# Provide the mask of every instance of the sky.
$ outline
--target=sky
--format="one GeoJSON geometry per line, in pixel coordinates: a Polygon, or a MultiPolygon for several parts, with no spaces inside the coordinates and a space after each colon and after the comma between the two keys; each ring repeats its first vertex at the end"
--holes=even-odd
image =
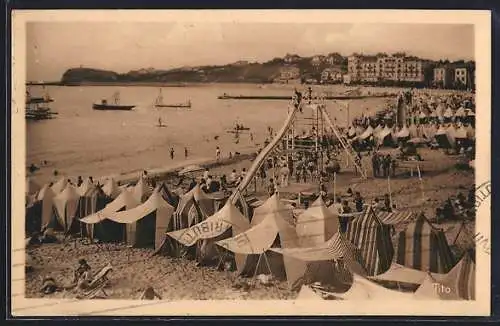
{"type": "Polygon", "coordinates": [[[290,53],[306,56],[336,52],[346,56],[354,52],[369,54],[379,52],[391,53],[401,51],[428,59],[474,60],[474,25],[430,24],[350,24],[232,23],[111,22],[29,22],[27,26],[26,44],[27,76],[28,81],[58,81],[67,69],[81,66],[115,71],[121,73],[143,68],[168,69],[185,66],[226,64],[240,60],[263,62],[290,53]]]}

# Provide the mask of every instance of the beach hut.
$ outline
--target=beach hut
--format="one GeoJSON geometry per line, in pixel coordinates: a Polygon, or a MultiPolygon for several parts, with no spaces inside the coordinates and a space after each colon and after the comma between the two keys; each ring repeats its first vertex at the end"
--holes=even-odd
{"type": "Polygon", "coordinates": [[[49,227],[56,229],[61,229],[68,233],[73,227],[73,223],[78,213],[78,208],[80,197],[77,188],[70,184],[67,184],[64,190],[56,195],[53,200],[55,211],[54,218],[52,218],[50,224],[49,222],[49,227]]]}
{"type": "Polygon", "coordinates": [[[296,224],[296,229],[299,239],[299,243],[301,247],[313,247],[323,243],[329,239],[339,231],[339,221],[338,216],[328,209],[321,196],[311,205],[311,206],[297,217],[296,224]]]}
{"type": "Polygon", "coordinates": [[[347,223],[346,235],[347,239],[353,243],[359,251],[362,259],[361,263],[369,275],[374,275],[385,272],[389,268],[393,258],[394,250],[391,240],[390,230],[390,226],[382,223],[377,217],[371,206],[365,206],[363,213],[356,216],[347,223]]]}
{"type": "Polygon", "coordinates": [[[290,248],[271,248],[271,250],[289,258],[285,263],[287,281],[291,289],[295,289],[303,285],[318,282],[341,291],[346,291],[352,280],[353,272],[362,275],[366,275],[366,272],[359,262],[360,259],[358,250],[338,231],[328,240],[310,247],[290,248]]]}
{"type": "Polygon", "coordinates": [[[133,195],[131,189],[124,189],[119,196],[109,203],[102,209],[81,219],[80,222],[86,224],[87,235],[93,239],[98,239],[104,242],[118,242],[123,240],[125,236],[125,225],[107,219],[107,216],[116,212],[125,210],[129,210],[138,206],[141,204],[133,195]]]}
{"type": "Polygon", "coordinates": [[[34,197],[32,202],[26,207],[26,213],[25,228],[28,234],[31,234],[32,232],[39,231],[43,228],[48,225],[52,218],[53,214],[53,202],[55,195],[51,188],[46,183],[34,197]]]}
{"type": "Polygon", "coordinates": [[[414,269],[436,273],[447,273],[453,266],[455,262],[454,258],[443,231],[435,227],[422,215],[413,222],[397,235],[394,262],[414,269]]]}
{"type": "Polygon", "coordinates": [[[190,227],[192,225],[200,222],[215,212],[215,200],[212,198],[202,190],[198,184],[195,187],[185,194],[180,197],[173,219],[173,230],[178,230],[190,227]]]}
{"type": "MultiPolygon", "coordinates": [[[[260,274],[271,274],[280,279],[286,279],[286,275],[285,266],[292,266],[293,262],[288,257],[269,250],[272,248],[291,248],[298,247],[299,242],[295,228],[286,220],[280,212],[274,209],[275,204],[266,206],[270,208],[257,223],[251,225],[251,228],[240,234],[234,237],[223,240],[217,242],[217,245],[236,254],[247,255],[242,268],[238,270],[238,274],[245,276],[250,276],[260,274]]],[[[267,200],[273,200],[274,196],[267,200]]]]}
{"type": "MultiPolygon", "coordinates": [[[[206,263],[210,261],[214,262],[217,257],[222,258],[221,255],[222,250],[218,250],[214,242],[235,236],[249,229],[250,224],[247,218],[230,202],[226,202],[222,209],[210,216],[205,220],[189,228],[168,232],[167,235],[187,247],[198,245],[198,252],[197,256],[200,262],[206,263]]],[[[235,258],[236,265],[238,269],[242,269],[245,257],[236,253],[235,258]]]]}
{"type": "Polygon", "coordinates": [[[110,213],[106,218],[117,223],[126,224],[126,244],[136,247],[150,247],[158,249],[162,244],[172,216],[174,209],[171,205],[162,198],[159,192],[159,187],[157,187],[146,201],[142,204],[131,209],[114,213],[110,213]]]}

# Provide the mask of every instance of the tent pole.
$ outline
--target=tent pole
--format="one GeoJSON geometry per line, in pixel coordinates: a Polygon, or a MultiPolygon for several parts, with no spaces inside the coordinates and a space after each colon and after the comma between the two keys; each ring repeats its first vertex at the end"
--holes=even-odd
{"type": "Polygon", "coordinates": [[[336,172],[334,172],[333,177],[333,201],[335,204],[336,200],[336,172]]]}
{"type": "Polygon", "coordinates": [[[388,184],[388,190],[390,202],[391,208],[392,211],[392,196],[390,182],[390,173],[388,173],[388,178],[387,176],[388,184]]]}
{"type": "MultiPolygon", "coordinates": [[[[265,252],[263,253],[265,261],[267,265],[270,275],[272,275],[272,272],[269,261],[268,260],[266,253],[265,252]]],[[[277,284],[274,281],[273,285],[275,286],[278,293],[280,292],[280,290],[277,284]]],[[[284,257],[283,258],[284,260],[284,257]]]]}
{"type": "Polygon", "coordinates": [[[417,170],[420,183],[421,192],[422,198],[422,203],[425,202],[425,195],[423,181],[421,175],[421,171],[418,164],[417,165],[417,170]]]}
{"type": "Polygon", "coordinates": [[[263,253],[262,252],[259,256],[255,269],[254,274],[252,278],[252,284],[255,288],[256,282],[256,277],[260,263],[263,253]]]}

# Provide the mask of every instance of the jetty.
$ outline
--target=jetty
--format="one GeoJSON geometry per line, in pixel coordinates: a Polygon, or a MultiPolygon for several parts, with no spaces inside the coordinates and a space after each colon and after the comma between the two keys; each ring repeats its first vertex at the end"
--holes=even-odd
{"type": "MultiPolygon", "coordinates": [[[[217,97],[218,99],[225,100],[288,100],[288,101],[292,100],[292,96],[270,95],[237,95],[235,96],[231,95],[225,94],[217,97]]],[[[374,94],[372,95],[347,95],[325,96],[324,99],[327,100],[347,100],[362,99],[378,97],[384,98],[392,96],[389,94],[374,94]]]]}

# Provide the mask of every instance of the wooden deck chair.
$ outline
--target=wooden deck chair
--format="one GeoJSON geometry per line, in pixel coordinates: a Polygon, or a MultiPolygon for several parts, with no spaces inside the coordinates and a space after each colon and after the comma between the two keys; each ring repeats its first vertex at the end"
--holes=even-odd
{"type": "Polygon", "coordinates": [[[104,290],[109,281],[107,274],[112,271],[112,267],[109,263],[99,271],[90,283],[86,289],[81,291],[77,296],[78,299],[92,299],[98,296],[102,292],[106,296],[108,295],[104,290]]]}

